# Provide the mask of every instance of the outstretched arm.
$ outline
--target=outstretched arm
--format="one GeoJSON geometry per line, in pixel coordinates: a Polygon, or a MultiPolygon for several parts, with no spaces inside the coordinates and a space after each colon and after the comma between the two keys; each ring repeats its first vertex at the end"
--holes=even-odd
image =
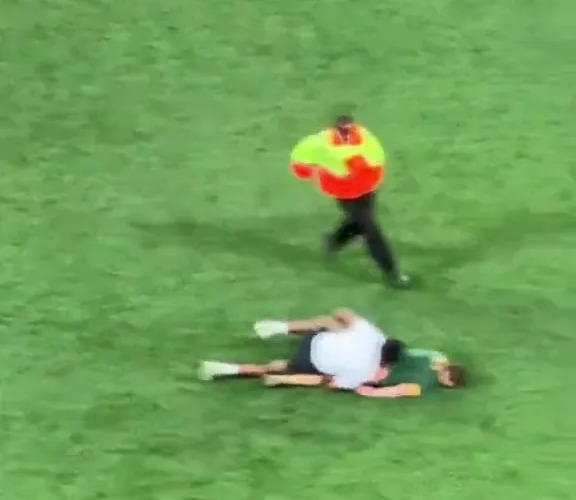
{"type": "Polygon", "coordinates": [[[323,386],[330,389],[340,391],[349,391],[350,389],[340,386],[335,379],[327,376],[319,375],[295,374],[268,374],[263,377],[264,384],[268,386],[287,386],[314,387],[323,386]]]}
{"type": "Polygon", "coordinates": [[[419,397],[422,392],[421,386],[417,384],[401,384],[391,387],[376,388],[368,386],[363,386],[357,389],[356,393],[364,397],[392,399],[406,397],[419,397]]]}
{"type": "MultiPolygon", "coordinates": [[[[289,386],[296,387],[316,387],[323,386],[333,390],[346,391],[351,390],[340,384],[334,379],[320,375],[292,374],[267,374],[262,377],[264,385],[271,387],[289,386]]],[[[369,386],[363,386],[355,390],[356,393],[365,397],[393,399],[403,397],[417,397],[421,395],[421,387],[417,384],[401,384],[395,387],[377,388],[369,386]]]]}
{"type": "Polygon", "coordinates": [[[265,375],[262,379],[264,384],[270,387],[286,386],[307,387],[315,387],[323,385],[325,382],[325,378],[321,375],[291,374],[271,374],[265,375]]]}

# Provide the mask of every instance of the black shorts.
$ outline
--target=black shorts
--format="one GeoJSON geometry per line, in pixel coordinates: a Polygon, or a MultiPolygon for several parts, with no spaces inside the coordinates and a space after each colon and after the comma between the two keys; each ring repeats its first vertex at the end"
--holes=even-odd
{"type": "Polygon", "coordinates": [[[318,375],[322,375],[313,364],[311,358],[311,352],[312,342],[315,336],[321,332],[317,332],[302,337],[293,355],[288,362],[286,373],[289,374],[318,375]]]}

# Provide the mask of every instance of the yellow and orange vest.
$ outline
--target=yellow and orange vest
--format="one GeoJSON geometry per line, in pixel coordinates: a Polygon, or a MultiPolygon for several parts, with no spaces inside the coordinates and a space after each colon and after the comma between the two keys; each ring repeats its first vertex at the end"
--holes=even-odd
{"type": "Polygon", "coordinates": [[[302,139],[294,148],[291,155],[291,168],[294,175],[301,180],[310,180],[315,181],[321,192],[328,197],[344,200],[355,199],[376,190],[384,179],[385,171],[385,153],[383,147],[375,136],[364,127],[355,124],[345,142],[337,130],[329,129],[302,139]]]}

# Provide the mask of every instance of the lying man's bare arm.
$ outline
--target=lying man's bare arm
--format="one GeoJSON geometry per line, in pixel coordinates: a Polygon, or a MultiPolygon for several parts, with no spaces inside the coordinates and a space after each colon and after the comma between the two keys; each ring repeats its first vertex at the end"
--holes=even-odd
{"type": "Polygon", "coordinates": [[[326,379],[321,375],[291,374],[270,374],[262,376],[263,384],[271,387],[282,386],[311,387],[315,387],[323,385],[326,379]]]}
{"type": "Polygon", "coordinates": [[[354,391],[358,394],[365,397],[376,398],[383,398],[390,399],[408,397],[419,397],[422,392],[421,386],[418,384],[407,383],[405,384],[401,384],[391,387],[385,387],[377,388],[369,386],[363,386],[354,391]]]}

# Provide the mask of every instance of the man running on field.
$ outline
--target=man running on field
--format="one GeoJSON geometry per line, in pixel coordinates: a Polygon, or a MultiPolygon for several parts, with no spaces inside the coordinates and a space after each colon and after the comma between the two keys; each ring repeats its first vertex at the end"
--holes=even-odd
{"type": "Polygon", "coordinates": [[[255,323],[255,332],[264,339],[277,335],[297,334],[302,338],[292,359],[273,361],[267,364],[234,364],[212,361],[202,363],[199,375],[203,380],[214,380],[231,377],[260,377],[266,386],[316,386],[325,384],[332,389],[352,391],[362,394],[362,388],[367,384],[376,384],[389,374],[386,367],[395,363],[399,360],[404,350],[404,343],[395,339],[387,339],[381,330],[365,319],[348,310],[339,310],[331,316],[289,322],[266,320],[255,323]]]}

